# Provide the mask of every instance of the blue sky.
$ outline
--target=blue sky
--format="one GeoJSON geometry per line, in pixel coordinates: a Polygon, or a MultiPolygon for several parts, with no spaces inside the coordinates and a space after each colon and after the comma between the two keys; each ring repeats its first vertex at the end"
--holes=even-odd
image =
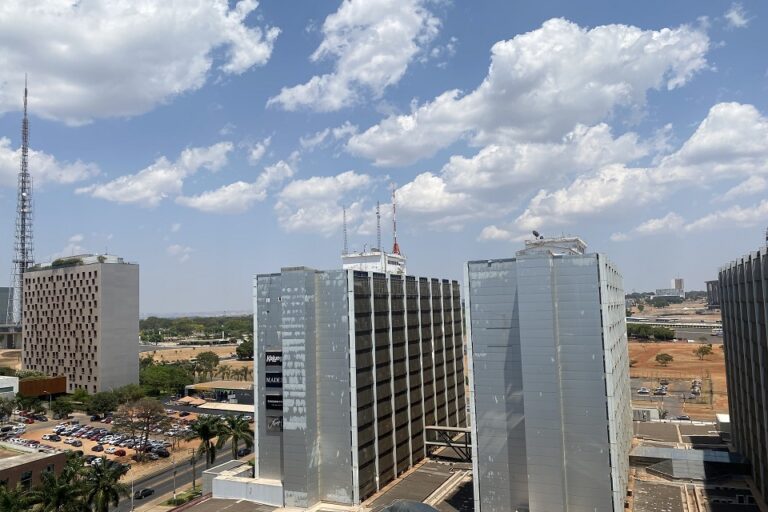
{"type": "Polygon", "coordinates": [[[627,291],[665,287],[676,274],[697,290],[726,262],[762,244],[768,218],[768,68],[765,2],[535,2],[430,0],[248,1],[28,2],[13,0],[0,5],[0,214],[0,275],[10,274],[23,78],[30,74],[31,168],[35,181],[35,255],[38,262],[73,253],[109,251],[141,264],[141,313],[250,310],[251,276],[296,264],[328,269],[340,265],[342,204],[347,206],[352,249],[375,243],[375,202],[382,201],[385,246],[391,245],[390,185],[397,188],[399,240],[411,273],[460,279],[464,260],[512,256],[532,228],[547,234],[579,234],[593,251],[604,252],[622,268],[627,291]]]}

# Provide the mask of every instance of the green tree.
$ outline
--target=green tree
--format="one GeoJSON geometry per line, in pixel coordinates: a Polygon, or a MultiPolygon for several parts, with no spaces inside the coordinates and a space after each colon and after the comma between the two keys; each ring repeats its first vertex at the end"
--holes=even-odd
{"type": "Polygon", "coordinates": [[[86,502],[92,507],[94,512],[108,512],[110,505],[118,506],[121,497],[126,497],[130,495],[130,488],[127,484],[120,483],[120,478],[127,472],[128,468],[118,464],[106,464],[106,458],[102,458],[102,463],[90,467],[85,471],[83,480],[86,502]]]}
{"type": "Polygon", "coordinates": [[[665,353],[658,353],[655,358],[656,362],[660,364],[665,367],[669,365],[670,363],[674,361],[674,357],[669,354],[665,353]]]}
{"type": "Polygon", "coordinates": [[[0,398],[0,421],[6,421],[12,416],[13,412],[16,407],[16,403],[14,399],[8,398],[0,398]]]}
{"type": "MultiPolygon", "coordinates": [[[[63,472],[58,477],[54,471],[46,471],[41,474],[41,483],[29,493],[29,497],[36,505],[35,512],[80,512],[84,510],[88,510],[82,500],[83,488],[80,482],[73,478],[71,474],[63,472]]],[[[82,461],[79,466],[82,467],[82,461]]]]}
{"type": "Polygon", "coordinates": [[[708,355],[712,354],[713,350],[711,344],[705,344],[707,345],[702,345],[697,348],[693,352],[700,360],[704,360],[708,355]]]}
{"type": "Polygon", "coordinates": [[[83,410],[87,409],[90,396],[86,390],[81,388],[76,388],[71,395],[71,399],[76,408],[83,410]]]}
{"type": "Polygon", "coordinates": [[[167,365],[154,365],[146,368],[140,372],[140,383],[146,390],[148,394],[156,396],[162,394],[178,394],[183,393],[185,386],[194,383],[193,375],[181,365],[177,364],[169,364],[167,365]]]}
{"type": "Polygon", "coordinates": [[[34,503],[31,498],[28,492],[19,485],[12,489],[7,488],[5,485],[0,485],[0,511],[7,512],[28,512],[34,503]]]}
{"type": "Polygon", "coordinates": [[[67,398],[63,397],[59,397],[51,403],[51,412],[57,416],[62,419],[67,417],[74,411],[74,407],[71,400],[67,398]]]}
{"type": "Polygon", "coordinates": [[[42,401],[37,397],[27,397],[17,393],[15,401],[18,408],[23,411],[30,411],[34,413],[40,413],[46,411],[42,401]]]}
{"type": "Polygon", "coordinates": [[[8,367],[0,367],[0,376],[9,376],[13,377],[18,375],[15,369],[8,367]]]}
{"type": "Polygon", "coordinates": [[[666,341],[674,339],[675,334],[674,330],[664,327],[652,327],[652,333],[653,337],[657,340],[666,340],[666,341]]]}
{"type": "Polygon", "coordinates": [[[241,344],[237,346],[236,350],[237,358],[241,360],[252,360],[254,356],[254,348],[253,341],[249,339],[245,339],[241,344]]]}
{"type": "Polygon", "coordinates": [[[645,306],[644,304],[640,304],[636,307],[638,307],[639,312],[643,312],[645,308],[645,306]]]}
{"type": "Polygon", "coordinates": [[[113,392],[119,405],[129,402],[135,401],[146,396],[145,392],[140,385],[134,384],[129,384],[113,390],[113,392]]]}
{"type": "Polygon", "coordinates": [[[144,457],[144,452],[140,451],[141,446],[145,445],[151,433],[157,429],[167,430],[172,422],[165,413],[163,405],[158,400],[150,398],[143,398],[136,401],[120,406],[114,416],[113,423],[113,431],[139,438],[140,442],[134,447],[137,456],[144,457]]]}
{"type": "Polygon", "coordinates": [[[253,431],[251,431],[248,421],[241,415],[229,415],[224,418],[219,427],[219,436],[217,441],[216,448],[220,450],[228,441],[231,441],[231,447],[233,459],[237,459],[237,453],[240,443],[243,442],[246,448],[251,448],[253,445],[253,431]]]}
{"type": "Polygon", "coordinates": [[[110,391],[103,391],[93,394],[90,398],[87,409],[89,413],[98,414],[103,415],[116,409],[118,405],[118,400],[114,393],[110,391]]]}
{"type": "Polygon", "coordinates": [[[142,370],[146,368],[155,364],[154,358],[153,354],[149,354],[145,356],[140,356],[139,360],[140,366],[140,370],[142,370]]]}
{"type": "Polygon", "coordinates": [[[213,371],[219,364],[220,360],[219,356],[215,353],[211,351],[204,351],[197,355],[196,361],[200,370],[205,374],[206,374],[210,377],[212,375],[213,371]]]}
{"type": "Polygon", "coordinates": [[[215,462],[216,454],[216,446],[213,441],[219,434],[221,427],[222,421],[220,416],[210,415],[199,419],[191,428],[195,436],[200,439],[200,444],[198,448],[198,453],[205,456],[206,468],[209,468],[212,463],[215,462]]]}

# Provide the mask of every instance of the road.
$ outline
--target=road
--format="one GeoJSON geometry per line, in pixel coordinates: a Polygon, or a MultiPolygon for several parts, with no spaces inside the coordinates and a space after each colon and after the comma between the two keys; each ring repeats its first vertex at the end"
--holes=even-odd
{"type": "Polygon", "coordinates": [[[675,329],[675,336],[679,339],[687,340],[690,339],[696,340],[698,342],[700,337],[706,337],[707,339],[706,343],[719,344],[723,343],[723,336],[711,336],[711,330],[699,330],[693,329],[689,330],[679,329],[675,329]]]}
{"type": "MultiPolygon", "coordinates": [[[[155,494],[148,499],[134,500],[135,509],[156,499],[159,504],[159,498],[173,491],[174,485],[173,472],[170,468],[169,470],[155,477],[140,479],[133,483],[134,492],[144,488],[151,488],[155,490],[155,494]]],[[[186,457],[182,460],[177,458],[176,486],[177,490],[192,482],[192,469],[189,458],[186,457]]],[[[227,462],[232,460],[231,449],[227,445],[217,452],[217,456],[214,466],[227,462]]],[[[128,497],[123,499],[118,507],[110,510],[120,512],[129,512],[131,509],[131,499],[128,497]]],[[[206,469],[204,462],[198,461],[195,468],[196,484],[201,486],[202,478],[202,472],[206,469]]]]}

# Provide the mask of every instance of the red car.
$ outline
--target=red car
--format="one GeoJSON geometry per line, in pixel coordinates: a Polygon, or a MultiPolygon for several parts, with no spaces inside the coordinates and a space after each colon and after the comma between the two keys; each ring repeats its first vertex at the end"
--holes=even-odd
{"type": "Polygon", "coordinates": [[[125,456],[127,455],[126,451],[122,449],[119,449],[114,452],[115,455],[120,457],[125,456]]]}

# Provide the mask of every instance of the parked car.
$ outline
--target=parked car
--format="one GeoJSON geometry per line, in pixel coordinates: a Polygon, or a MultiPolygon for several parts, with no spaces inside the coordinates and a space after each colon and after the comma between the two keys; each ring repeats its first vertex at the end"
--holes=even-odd
{"type": "Polygon", "coordinates": [[[190,415],[190,413],[186,411],[181,411],[179,414],[180,417],[185,417],[190,415]]]}
{"type": "Polygon", "coordinates": [[[637,390],[638,395],[639,394],[650,394],[650,392],[649,388],[645,387],[642,387],[637,390]]]}
{"type": "Polygon", "coordinates": [[[90,421],[94,422],[97,421],[101,420],[101,416],[97,414],[95,414],[90,417],[90,421]]]}
{"type": "Polygon", "coordinates": [[[71,445],[75,447],[82,447],[83,445],[82,441],[78,440],[73,440],[75,441],[72,441],[71,445]]]}
{"type": "Polygon", "coordinates": [[[106,448],[105,451],[106,454],[115,454],[116,450],[117,452],[116,448],[112,447],[108,447],[110,448],[106,448]]]}
{"type": "Polygon", "coordinates": [[[125,456],[126,456],[127,453],[126,450],[122,449],[116,449],[114,453],[115,455],[120,457],[125,456]]]}
{"type": "Polygon", "coordinates": [[[246,456],[247,455],[251,453],[251,449],[247,448],[240,448],[237,452],[237,456],[240,457],[246,456]]]}
{"type": "Polygon", "coordinates": [[[144,488],[134,493],[134,498],[137,499],[142,499],[150,496],[154,494],[154,489],[150,488],[144,488]]]}
{"type": "Polygon", "coordinates": [[[679,420],[689,421],[692,419],[687,415],[679,415],[681,416],[677,416],[676,419],[679,420]]]}
{"type": "Polygon", "coordinates": [[[95,452],[100,452],[104,451],[104,447],[102,445],[98,444],[96,444],[90,449],[95,452]]]}

